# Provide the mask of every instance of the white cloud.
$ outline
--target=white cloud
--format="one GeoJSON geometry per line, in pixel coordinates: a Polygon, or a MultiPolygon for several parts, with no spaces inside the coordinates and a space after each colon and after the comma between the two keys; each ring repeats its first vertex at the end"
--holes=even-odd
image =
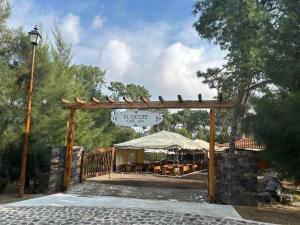
{"type": "Polygon", "coordinates": [[[103,26],[106,19],[107,18],[105,18],[100,15],[96,15],[93,19],[91,27],[94,29],[99,29],[103,26]]]}
{"type": "Polygon", "coordinates": [[[77,45],[80,41],[81,28],[80,25],[80,17],[75,15],[71,13],[68,13],[62,20],[60,25],[60,29],[62,33],[65,40],[74,44],[72,45],[77,45]]]}
{"type": "Polygon", "coordinates": [[[80,26],[80,17],[71,13],[65,14],[64,13],[65,17],[60,16],[61,12],[53,11],[43,8],[37,1],[33,0],[21,0],[17,2],[12,2],[13,9],[12,10],[12,15],[8,18],[7,25],[12,28],[16,28],[22,26],[24,29],[24,31],[28,31],[32,30],[35,25],[42,28],[43,39],[47,38],[52,41],[53,37],[52,36],[53,23],[57,23],[62,33],[65,40],[74,44],[72,45],[77,45],[80,41],[80,34],[82,29],[80,26]]]}
{"type": "Polygon", "coordinates": [[[145,86],[150,92],[155,99],[159,94],[168,99],[172,99],[176,98],[177,94],[181,94],[185,99],[196,99],[198,92],[202,94],[204,99],[212,99],[216,94],[216,90],[209,89],[207,85],[203,84],[196,74],[197,70],[204,70],[209,67],[222,65],[224,53],[217,48],[202,42],[195,48],[195,42],[192,46],[183,40],[169,43],[168,39],[171,35],[178,36],[182,30],[174,32],[171,26],[167,24],[159,23],[161,24],[140,24],[136,30],[130,31],[117,28],[105,31],[106,36],[94,42],[96,48],[98,42],[104,45],[98,45],[100,58],[98,65],[102,68],[107,69],[106,77],[108,81],[118,80],[127,83],[137,83],[145,86]]]}
{"type": "Polygon", "coordinates": [[[201,83],[201,80],[196,77],[196,72],[203,64],[203,53],[204,49],[200,48],[191,48],[180,43],[174,43],[165,49],[162,55],[156,59],[156,64],[155,62],[153,66],[149,72],[149,78],[152,77],[149,81],[150,82],[154,92],[163,95],[167,96],[170,98],[175,98],[177,94],[182,94],[183,97],[192,99],[196,98],[197,94],[202,92],[203,96],[210,98],[216,93],[209,89],[201,83]]]}
{"type": "Polygon", "coordinates": [[[123,75],[128,72],[131,67],[133,66],[132,55],[132,50],[125,42],[115,39],[108,41],[107,48],[103,49],[103,53],[101,59],[102,64],[104,68],[104,69],[108,71],[108,73],[113,75],[115,79],[122,79],[123,75]]]}
{"type": "Polygon", "coordinates": [[[211,90],[196,77],[196,71],[200,70],[204,71],[207,67],[221,66],[224,62],[224,53],[220,49],[197,37],[197,34],[192,27],[192,19],[177,23],[160,22],[152,23],[141,21],[134,21],[130,27],[121,27],[117,24],[108,26],[102,26],[106,19],[99,14],[84,23],[90,24],[90,27],[81,27],[81,17],[72,13],[66,13],[62,11],[47,11],[34,0],[22,1],[15,4],[12,17],[8,21],[9,27],[15,27],[25,25],[24,30],[31,30],[34,25],[40,22],[43,24],[43,29],[46,33],[51,34],[51,26],[56,20],[61,30],[66,41],[72,41],[75,46],[75,57],[73,62],[78,63],[92,64],[106,70],[106,81],[112,81],[116,80],[127,83],[137,83],[145,86],[150,92],[155,99],[159,94],[168,99],[175,99],[177,94],[181,94],[184,99],[196,99],[198,92],[202,94],[204,99],[210,99],[216,94],[215,90],[211,90]],[[93,35],[88,34],[93,31],[93,35]]]}

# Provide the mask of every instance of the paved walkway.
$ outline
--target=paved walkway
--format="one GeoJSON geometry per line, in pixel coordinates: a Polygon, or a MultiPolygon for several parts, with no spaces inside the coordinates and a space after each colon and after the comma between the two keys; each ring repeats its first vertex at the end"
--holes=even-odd
{"type": "Polygon", "coordinates": [[[84,197],[75,195],[65,194],[56,194],[44,197],[18,202],[0,206],[0,224],[97,224],[120,224],[124,225],[135,224],[205,224],[209,225],[212,224],[229,224],[234,225],[249,224],[256,225],[265,223],[260,223],[241,219],[239,215],[232,206],[219,205],[203,203],[189,202],[178,202],[155,200],[148,200],[124,198],[119,197],[97,196],[88,196],[84,197]]]}
{"type": "Polygon", "coordinates": [[[241,218],[237,212],[232,206],[228,205],[223,205],[204,203],[175,201],[155,200],[129,198],[106,196],[82,196],[71,194],[55,194],[47,196],[8,204],[6,205],[11,206],[64,206],[78,206],[83,207],[87,206],[92,207],[115,207],[133,209],[154,210],[175,212],[182,213],[190,213],[200,215],[206,215],[222,217],[229,218],[241,218]]]}

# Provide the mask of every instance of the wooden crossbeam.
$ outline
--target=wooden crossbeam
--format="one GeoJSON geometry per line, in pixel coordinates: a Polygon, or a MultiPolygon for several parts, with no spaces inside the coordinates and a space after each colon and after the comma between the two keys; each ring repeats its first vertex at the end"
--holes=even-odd
{"type": "Polygon", "coordinates": [[[100,103],[101,101],[94,97],[92,97],[92,101],[97,102],[95,103],[100,103]]]}
{"type": "Polygon", "coordinates": [[[221,103],[219,100],[209,100],[200,102],[196,101],[187,100],[182,102],[174,101],[165,101],[161,98],[160,101],[148,101],[146,105],[144,102],[101,102],[97,103],[93,101],[91,102],[83,102],[85,101],[71,103],[68,101],[63,102],[64,106],[71,109],[157,109],[168,108],[172,109],[189,108],[230,108],[234,106],[234,101],[223,100],[221,103]]]}
{"type": "Polygon", "coordinates": [[[111,103],[114,103],[114,101],[111,97],[107,96],[106,95],[106,100],[111,103]]]}
{"type": "Polygon", "coordinates": [[[81,104],[88,103],[78,98],[75,98],[75,100],[78,104],[79,103],[81,104]]]}
{"type": "Polygon", "coordinates": [[[160,96],[158,97],[160,102],[163,103],[164,101],[164,100],[162,96],[160,96]]]}
{"type": "Polygon", "coordinates": [[[181,95],[176,96],[178,97],[178,101],[181,102],[183,102],[183,99],[181,95]]]}
{"type": "Polygon", "coordinates": [[[149,101],[146,97],[142,96],[140,96],[141,101],[145,103],[148,103],[149,101]]]}
{"type": "Polygon", "coordinates": [[[128,103],[130,103],[130,101],[127,96],[123,96],[124,101],[128,103]]]}
{"type": "Polygon", "coordinates": [[[72,102],[66,99],[62,98],[60,98],[60,101],[65,104],[71,104],[72,102]]]}

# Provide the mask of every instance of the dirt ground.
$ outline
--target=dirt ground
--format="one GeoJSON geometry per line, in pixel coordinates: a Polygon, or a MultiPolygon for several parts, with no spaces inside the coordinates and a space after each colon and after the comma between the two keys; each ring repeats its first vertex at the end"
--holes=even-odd
{"type": "Polygon", "coordinates": [[[24,198],[19,198],[17,197],[17,193],[1,193],[0,196],[0,205],[6,204],[14,202],[26,200],[34,198],[42,197],[46,195],[42,194],[25,194],[24,198]]]}
{"type": "Polygon", "coordinates": [[[81,184],[75,185],[68,190],[69,193],[84,195],[99,195],[123,197],[146,199],[173,200],[171,201],[190,201],[203,202],[207,201],[207,173],[196,173],[180,177],[169,177],[143,173],[144,174],[134,173],[111,173],[113,174],[91,178],[81,184]]]}
{"type": "Polygon", "coordinates": [[[293,206],[277,205],[266,205],[264,206],[253,207],[241,206],[234,206],[234,207],[238,212],[241,216],[242,218],[261,222],[265,222],[278,224],[293,225],[299,225],[300,223],[300,207],[293,206]]]}
{"type": "Polygon", "coordinates": [[[143,187],[166,188],[190,189],[196,189],[198,188],[207,190],[207,173],[194,172],[196,173],[193,173],[178,177],[170,176],[166,176],[156,175],[144,173],[143,174],[137,173],[113,173],[109,175],[100,176],[88,179],[88,181],[92,181],[102,183],[116,185],[124,185],[136,187],[143,187]]]}

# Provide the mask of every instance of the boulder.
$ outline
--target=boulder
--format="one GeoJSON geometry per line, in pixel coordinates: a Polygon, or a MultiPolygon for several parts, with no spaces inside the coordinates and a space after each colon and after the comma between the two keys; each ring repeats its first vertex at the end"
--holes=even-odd
{"type": "Polygon", "coordinates": [[[273,172],[269,172],[265,174],[263,175],[265,176],[259,176],[257,180],[258,180],[257,190],[259,194],[258,201],[261,201],[267,203],[272,202],[268,199],[270,195],[273,200],[272,201],[276,200],[276,201],[280,201],[280,197],[282,188],[281,182],[278,177],[278,174],[273,172]],[[269,195],[265,194],[268,193],[269,193],[269,195]]]}
{"type": "Polygon", "coordinates": [[[272,203],[274,200],[269,192],[262,192],[257,195],[257,200],[262,203],[272,203]]]}
{"type": "Polygon", "coordinates": [[[280,180],[278,178],[274,178],[274,179],[269,180],[265,187],[265,191],[270,193],[273,198],[278,201],[280,200],[280,196],[282,188],[280,180]]]}
{"type": "Polygon", "coordinates": [[[289,204],[293,202],[293,195],[289,194],[281,194],[280,197],[280,201],[285,204],[289,204]]]}

